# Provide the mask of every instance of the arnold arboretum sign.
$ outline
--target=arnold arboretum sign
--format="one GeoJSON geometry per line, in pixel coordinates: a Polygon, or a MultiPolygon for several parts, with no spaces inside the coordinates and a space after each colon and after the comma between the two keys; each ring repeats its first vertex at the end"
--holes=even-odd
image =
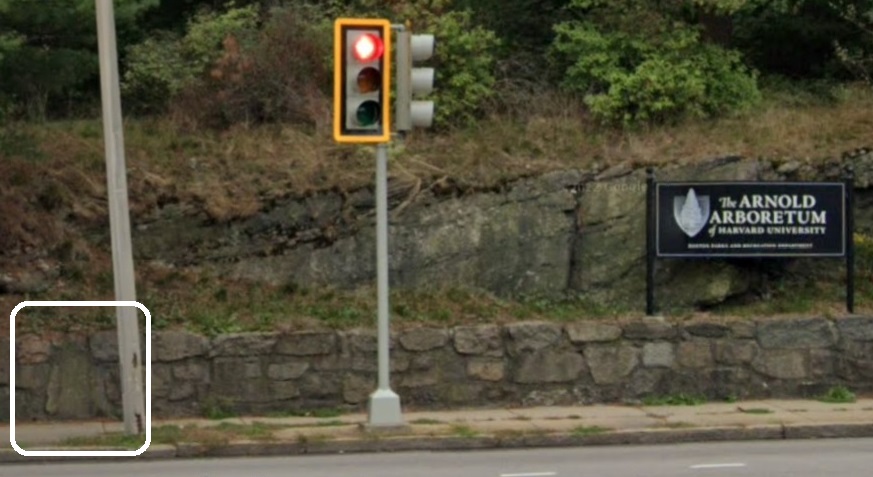
{"type": "Polygon", "coordinates": [[[647,314],[652,315],[654,307],[654,262],[656,258],[767,258],[790,257],[845,257],[847,268],[847,285],[846,302],[848,311],[853,312],[853,175],[850,168],[841,182],[657,182],[650,167],[647,182],[647,314]]]}

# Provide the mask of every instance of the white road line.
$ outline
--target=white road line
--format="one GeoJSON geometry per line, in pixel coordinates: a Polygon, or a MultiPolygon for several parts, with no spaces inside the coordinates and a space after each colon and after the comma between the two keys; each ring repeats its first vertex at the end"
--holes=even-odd
{"type": "Polygon", "coordinates": [[[747,465],[743,463],[720,463],[718,464],[705,464],[693,465],[689,467],[692,469],[704,469],[725,468],[729,468],[744,467],[747,465]]]}
{"type": "Polygon", "coordinates": [[[556,472],[536,472],[534,473],[520,473],[500,474],[500,477],[548,477],[557,475],[556,472]]]}

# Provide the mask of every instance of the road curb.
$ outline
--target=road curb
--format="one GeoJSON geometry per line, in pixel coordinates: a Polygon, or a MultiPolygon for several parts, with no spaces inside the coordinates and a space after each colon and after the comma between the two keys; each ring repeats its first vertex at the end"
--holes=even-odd
{"type": "Polygon", "coordinates": [[[873,437],[873,423],[858,424],[780,425],[670,429],[651,429],[607,432],[590,435],[576,435],[564,433],[523,434],[506,436],[477,436],[469,437],[447,436],[370,436],[362,439],[280,442],[241,441],[223,445],[209,446],[200,444],[182,443],[175,445],[153,445],[139,457],[25,457],[10,449],[0,449],[0,463],[18,464],[64,462],[95,462],[135,460],[163,460],[181,458],[314,455],[422,451],[446,451],[620,445],[657,445],[686,443],[767,440],[792,440],[830,438],[852,438],[873,437]]]}

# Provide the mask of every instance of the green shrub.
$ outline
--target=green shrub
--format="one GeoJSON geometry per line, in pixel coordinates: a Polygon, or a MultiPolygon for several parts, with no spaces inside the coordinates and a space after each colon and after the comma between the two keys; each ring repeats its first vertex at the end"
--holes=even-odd
{"type": "Polygon", "coordinates": [[[427,62],[436,69],[435,90],[431,98],[435,103],[435,127],[440,128],[468,125],[483,113],[488,101],[494,95],[495,75],[495,55],[500,43],[494,32],[476,25],[470,10],[454,10],[452,0],[413,0],[406,2],[392,2],[381,0],[364,0],[360,8],[367,12],[381,11],[387,17],[398,23],[411,21],[413,33],[430,33],[436,36],[436,50],[433,58],[427,62]]]}
{"type": "Polygon", "coordinates": [[[856,402],[856,395],[850,390],[843,386],[836,386],[831,388],[823,395],[819,397],[819,401],[827,403],[852,403],[856,402]]]}
{"type": "Polygon", "coordinates": [[[259,30],[244,41],[228,38],[220,55],[211,66],[209,73],[186,89],[176,103],[178,113],[189,116],[201,125],[221,128],[240,123],[284,122],[328,128],[331,108],[330,99],[332,88],[332,23],[320,8],[303,5],[274,9],[259,30]]]}
{"type": "Polygon", "coordinates": [[[257,29],[258,13],[255,5],[239,8],[230,5],[226,12],[202,11],[189,21],[184,37],[168,32],[155,32],[152,37],[129,48],[126,69],[121,86],[127,103],[134,109],[147,112],[162,112],[176,95],[195,84],[221,55],[224,42],[230,37],[241,38],[249,36],[257,29]]]}
{"type": "Polygon", "coordinates": [[[628,125],[669,122],[689,117],[701,118],[718,116],[748,108],[760,100],[756,75],[744,66],[738,53],[726,50],[716,45],[703,43],[698,28],[674,19],[662,12],[645,8],[641,2],[612,3],[582,0],[576,0],[573,4],[587,9],[585,20],[561,23],[555,26],[556,37],[550,52],[550,58],[564,89],[582,94],[594,117],[609,123],[628,125]]]}

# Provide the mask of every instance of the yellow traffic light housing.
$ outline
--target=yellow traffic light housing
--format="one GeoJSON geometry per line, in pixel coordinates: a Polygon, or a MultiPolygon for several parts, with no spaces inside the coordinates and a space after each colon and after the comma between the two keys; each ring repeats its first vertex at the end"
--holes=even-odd
{"type": "Polygon", "coordinates": [[[342,143],[385,143],[390,141],[391,129],[390,110],[391,66],[391,25],[387,19],[358,19],[342,18],[336,20],[334,26],[334,111],[333,120],[335,141],[342,143]]]}

